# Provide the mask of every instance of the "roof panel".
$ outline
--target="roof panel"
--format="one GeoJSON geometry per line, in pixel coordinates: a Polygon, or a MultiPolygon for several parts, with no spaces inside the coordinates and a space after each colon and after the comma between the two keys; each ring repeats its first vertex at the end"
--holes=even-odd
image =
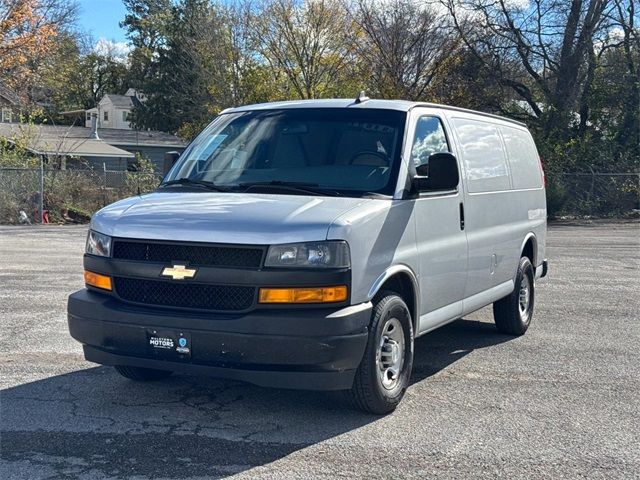
{"type": "Polygon", "coordinates": [[[345,108],[347,107],[354,108],[391,109],[392,110],[407,111],[413,107],[417,103],[400,100],[376,100],[372,99],[364,101],[358,104],[355,103],[355,99],[318,99],[314,100],[303,100],[276,102],[249,105],[228,109],[225,113],[253,110],[283,109],[302,108],[345,108]]]}
{"type": "Polygon", "coordinates": [[[405,100],[384,100],[370,99],[359,103],[355,103],[355,99],[314,99],[312,100],[301,100],[256,104],[227,109],[222,113],[230,113],[257,110],[308,108],[345,108],[382,109],[402,111],[407,112],[415,107],[430,107],[469,113],[487,117],[498,118],[502,120],[526,126],[525,124],[516,120],[501,116],[483,112],[466,109],[458,107],[431,103],[407,101],[405,100]]]}
{"type": "Polygon", "coordinates": [[[127,95],[106,94],[105,97],[109,99],[114,106],[118,107],[129,108],[133,107],[133,99],[136,97],[125,96],[127,95]]]}
{"type": "MultiPolygon", "coordinates": [[[[110,145],[126,148],[149,147],[161,147],[169,149],[184,148],[187,144],[179,138],[168,133],[155,131],[144,131],[98,128],[98,135],[101,140],[110,145]]],[[[83,126],[24,125],[20,124],[0,124],[0,135],[9,137],[19,131],[24,136],[66,138],[85,140],[90,138],[91,129],[83,126]]]]}
{"type": "Polygon", "coordinates": [[[0,124],[0,135],[10,140],[22,137],[27,143],[27,148],[35,154],[78,156],[135,158],[134,154],[111,145],[102,140],[97,140],[86,137],[77,137],[66,135],[62,131],[50,129],[38,128],[43,126],[33,125],[9,124],[0,124]]]}
{"type": "Polygon", "coordinates": [[[67,138],[55,139],[45,138],[36,140],[28,146],[36,153],[51,155],[83,156],[96,157],[111,157],[134,158],[134,154],[108,144],[101,140],[89,139],[67,138]]]}

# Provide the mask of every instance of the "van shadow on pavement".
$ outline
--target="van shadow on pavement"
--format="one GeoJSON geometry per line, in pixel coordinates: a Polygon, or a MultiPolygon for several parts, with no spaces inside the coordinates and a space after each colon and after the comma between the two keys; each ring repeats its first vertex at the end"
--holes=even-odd
{"type": "MultiPolygon", "coordinates": [[[[195,476],[223,477],[275,461],[303,448],[377,421],[381,418],[350,409],[333,394],[260,388],[236,382],[197,377],[177,376],[155,383],[135,383],[122,378],[109,367],[95,367],[2,390],[2,438],[3,478],[20,478],[22,474],[57,478],[83,475],[101,477],[183,478],[195,476]],[[21,471],[25,465],[29,465],[30,472],[21,471]]],[[[413,383],[424,381],[474,350],[505,342],[511,338],[497,333],[493,325],[469,320],[460,320],[416,340],[413,383]]]]}

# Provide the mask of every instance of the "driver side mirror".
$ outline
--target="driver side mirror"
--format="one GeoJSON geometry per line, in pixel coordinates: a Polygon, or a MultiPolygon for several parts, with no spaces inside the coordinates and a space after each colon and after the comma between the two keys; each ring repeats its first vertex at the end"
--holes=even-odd
{"type": "Polygon", "coordinates": [[[435,153],[430,155],[427,164],[416,167],[417,176],[414,177],[414,184],[417,191],[443,191],[456,189],[459,183],[459,173],[457,159],[453,154],[445,152],[440,153],[435,153]]]}
{"type": "Polygon", "coordinates": [[[170,169],[171,169],[178,159],[180,155],[180,153],[176,151],[169,151],[164,154],[163,169],[163,175],[166,175],[170,169]]]}

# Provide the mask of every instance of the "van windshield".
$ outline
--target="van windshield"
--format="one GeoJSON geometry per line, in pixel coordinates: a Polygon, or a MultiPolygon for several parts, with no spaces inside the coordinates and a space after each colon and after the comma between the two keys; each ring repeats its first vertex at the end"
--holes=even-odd
{"type": "Polygon", "coordinates": [[[297,108],[274,110],[258,110],[220,115],[194,140],[165,178],[163,184],[208,184],[219,189],[245,191],[257,185],[288,186],[293,193],[307,191],[331,191],[336,194],[359,195],[368,193],[393,194],[398,173],[406,112],[390,110],[331,108],[313,109],[297,108]]]}

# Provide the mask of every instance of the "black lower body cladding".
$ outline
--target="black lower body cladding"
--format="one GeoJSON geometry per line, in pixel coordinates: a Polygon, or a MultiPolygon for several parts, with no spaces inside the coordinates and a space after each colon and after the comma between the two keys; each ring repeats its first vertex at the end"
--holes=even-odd
{"type": "Polygon", "coordinates": [[[128,304],[110,296],[82,289],[71,295],[68,301],[68,319],[71,336],[83,344],[86,359],[104,365],[124,365],[206,375],[240,380],[263,386],[324,390],[350,389],[367,342],[367,331],[371,313],[371,303],[347,307],[300,309],[273,309],[257,310],[241,314],[214,314],[161,309],[128,304]],[[190,356],[173,359],[166,359],[149,352],[149,329],[184,331],[190,336],[190,356]]]}

